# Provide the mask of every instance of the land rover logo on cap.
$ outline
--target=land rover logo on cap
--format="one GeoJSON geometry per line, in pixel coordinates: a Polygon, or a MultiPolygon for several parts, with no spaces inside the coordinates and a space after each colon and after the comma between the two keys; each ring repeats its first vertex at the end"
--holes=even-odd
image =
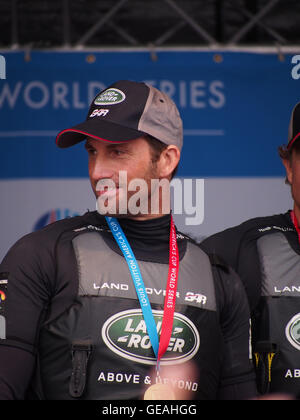
{"type": "Polygon", "coordinates": [[[94,101],[95,105],[109,105],[118,104],[124,101],[126,97],[126,95],[121,90],[114,88],[109,88],[98,95],[94,101]]]}
{"type": "Polygon", "coordinates": [[[286,336],[288,340],[296,349],[300,350],[300,313],[299,313],[293,317],[289,322],[286,328],[286,336]]]}
{"type": "MultiPolygon", "coordinates": [[[[141,309],[134,309],[120,312],[111,316],[104,324],[102,328],[102,337],[104,342],[111,351],[124,358],[138,363],[150,365],[155,365],[156,361],[143,317],[141,309]]],[[[194,324],[184,315],[175,312],[174,316],[173,329],[168,348],[161,360],[161,365],[176,364],[183,363],[191,359],[198,351],[200,344],[200,336],[194,324]]],[[[158,333],[160,334],[162,325],[163,311],[152,310],[158,333]]]]}

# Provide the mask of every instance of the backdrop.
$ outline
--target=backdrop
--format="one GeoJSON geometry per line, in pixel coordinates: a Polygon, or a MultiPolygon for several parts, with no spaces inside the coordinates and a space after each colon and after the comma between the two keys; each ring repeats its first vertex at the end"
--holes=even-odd
{"type": "MultiPolygon", "coordinates": [[[[141,51],[101,52],[97,51],[71,52],[18,51],[2,52],[6,63],[6,79],[0,79],[0,198],[1,202],[0,259],[18,238],[57,219],[82,213],[88,209],[94,210],[95,204],[87,176],[87,156],[82,144],[63,150],[55,147],[55,137],[58,131],[84,121],[90,102],[99,90],[120,79],[128,79],[148,82],[170,95],[178,105],[184,124],[184,147],[177,177],[181,184],[188,186],[177,200],[175,220],[179,228],[199,239],[252,217],[282,212],[291,207],[290,188],[284,184],[284,170],[277,153],[277,147],[286,142],[289,119],[292,108],[299,99],[300,81],[297,77],[296,62],[292,55],[241,52],[166,50],[158,52],[141,51]]],[[[180,193],[180,189],[174,188],[175,195],[180,193]]]]}

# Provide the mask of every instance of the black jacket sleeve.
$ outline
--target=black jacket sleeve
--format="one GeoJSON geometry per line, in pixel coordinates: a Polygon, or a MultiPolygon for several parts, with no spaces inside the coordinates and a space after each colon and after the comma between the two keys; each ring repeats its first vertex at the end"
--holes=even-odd
{"type": "Polygon", "coordinates": [[[26,393],[34,370],[35,360],[33,354],[15,347],[1,345],[0,348],[0,400],[21,400],[25,399],[26,393]]]}
{"type": "Polygon", "coordinates": [[[10,250],[0,265],[1,278],[5,277],[7,280],[5,300],[1,303],[1,313],[5,321],[5,337],[0,340],[0,399],[25,399],[27,389],[34,370],[38,339],[40,326],[46,312],[51,293],[47,279],[44,273],[46,268],[50,276],[54,274],[55,268],[45,249],[34,237],[25,237],[18,241],[10,250]],[[40,254],[43,247],[43,255],[40,254]]]}
{"type": "Polygon", "coordinates": [[[216,293],[218,304],[220,311],[220,321],[225,344],[222,378],[218,399],[242,400],[253,398],[257,395],[253,365],[251,361],[250,338],[250,313],[247,298],[242,284],[236,273],[229,266],[226,270],[219,268],[213,267],[215,274],[216,293]]]}
{"type": "Polygon", "coordinates": [[[200,245],[200,246],[205,252],[219,255],[226,263],[232,267],[234,271],[238,274],[244,286],[247,296],[251,312],[254,310],[258,303],[261,293],[261,275],[256,240],[256,236],[249,234],[249,230],[253,227],[245,223],[244,224],[224,231],[211,236],[204,240],[200,245]]]}

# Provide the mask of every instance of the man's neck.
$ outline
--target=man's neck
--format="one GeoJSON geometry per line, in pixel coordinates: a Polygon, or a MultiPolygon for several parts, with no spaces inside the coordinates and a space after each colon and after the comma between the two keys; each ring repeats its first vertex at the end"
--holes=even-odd
{"type": "MultiPolygon", "coordinates": [[[[159,213],[161,214],[149,214],[143,215],[128,215],[127,214],[126,219],[139,221],[143,221],[157,219],[167,215],[167,214],[159,213]]],[[[167,213],[169,214],[171,213],[167,213]]]]}

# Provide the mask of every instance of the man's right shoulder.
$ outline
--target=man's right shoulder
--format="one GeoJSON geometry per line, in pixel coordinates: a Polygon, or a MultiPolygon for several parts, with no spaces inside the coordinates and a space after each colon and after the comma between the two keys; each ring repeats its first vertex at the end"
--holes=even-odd
{"type": "Polygon", "coordinates": [[[94,227],[96,229],[100,226],[105,224],[105,219],[96,212],[88,212],[83,215],[65,218],[52,223],[36,231],[27,234],[22,237],[12,246],[8,252],[8,254],[12,252],[16,252],[20,253],[24,250],[28,251],[29,249],[37,253],[46,251],[47,250],[52,252],[57,242],[64,233],[73,231],[75,233],[90,226],[94,227]]]}

